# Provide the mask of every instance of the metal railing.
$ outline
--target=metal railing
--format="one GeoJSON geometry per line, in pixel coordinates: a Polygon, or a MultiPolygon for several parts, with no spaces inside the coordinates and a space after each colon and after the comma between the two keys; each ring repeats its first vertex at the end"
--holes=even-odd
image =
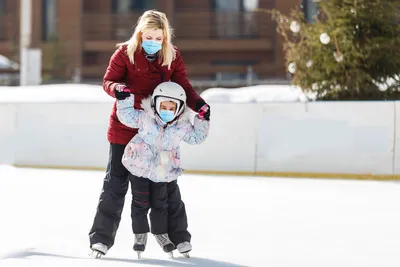
{"type": "MultiPolygon", "coordinates": [[[[260,64],[245,66],[246,65],[234,66],[219,66],[208,64],[186,64],[186,69],[187,67],[189,77],[209,77],[217,73],[232,73],[245,76],[251,73],[258,75],[267,74],[272,76],[278,71],[278,66],[274,65],[266,64],[260,64]]],[[[86,65],[82,70],[83,76],[96,77],[102,77],[106,70],[106,65],[86,65]]]]}
{"type": "MultiPolygon", "coordinates": [[[[175,31],[175,36],[180,39],[250,39],[269,38],[275,36],[275,23],[271,20],[270,16],[262,13],[250,12],[175,12],[171,19],[172,24],[175,31]]],[[[131,37],[135,25],[141,13],[122,13],[118,14],[112,13],[85,13],[83,16],[83,36],[84,40],[92,41],[99,40],[125,40],[131,37]]]]}
{"type": "Polygon", "coordinates": [[[275,25],[268,15],[255,12],[180,12],[175,13],[173,22],[177,37],[184,39],[251,39],[268,38],[275,35],[275,25]]]}

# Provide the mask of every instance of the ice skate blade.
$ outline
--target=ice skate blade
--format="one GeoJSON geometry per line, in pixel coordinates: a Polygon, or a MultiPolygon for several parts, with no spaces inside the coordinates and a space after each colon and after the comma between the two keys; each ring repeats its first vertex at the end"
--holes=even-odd
{"type": "Polygon", "coordinates": [[[141,252],[137,252],[137,255],[138,259],[141,259],[141,252]]]}
{"type": "Polygon", "coordinates": [[[190,258],[189,252],[184,252],[186,253],[182,253],[183,256],[187,258],[190,258]]]}
{"type": "Polygon", "coordinates": [[[91,256],[91,258],[96,259],[98,259],[102,257],[103,255],[104,257],[104,253],[103,253],[99,251],[93,250],[90,254],[89,252],[89,256],[91,256]]]}
{"type": "Polygon", "coordinates": [[[174,258],[173,252],[169,252],[166,254],[168,254],[170,258],[174,258]]]}

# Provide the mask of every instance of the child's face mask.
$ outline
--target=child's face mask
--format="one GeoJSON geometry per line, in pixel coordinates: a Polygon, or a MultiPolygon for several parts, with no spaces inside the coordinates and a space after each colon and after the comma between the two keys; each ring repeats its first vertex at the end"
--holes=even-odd
{"type": "Polygon", "coordinates": [[[159,114],[161,119],[165,122],[167,123],[171,121],[175,118],[176,107],[176,103],[175,103],[171,101],[162,101],[160,105],[160,110],[159,114]]]}
{"type": "Polygon", "coordinates": [[[167,110],[161,110],[159,114],[161,119],[165,122],[167,123],[173,120],[175,116],[175,112],[167,110]]]}

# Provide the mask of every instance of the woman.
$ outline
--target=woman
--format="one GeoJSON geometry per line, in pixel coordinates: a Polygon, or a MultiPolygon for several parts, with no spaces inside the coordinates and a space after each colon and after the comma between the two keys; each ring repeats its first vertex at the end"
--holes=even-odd
{"type": "MultiPolygon", "coordinates": [[[[159,83],[170,80],[177,83],[183,87],[187,96],[187,105],[197,113],[206,104],[209,110],[204,116],[209,118],[210,114],[209,106],[205,102],[193,89],[187,78],[185,65],[179,51],[171,44],[172,29],[165,14],[161,12],[151,10],[145,12],[139,19],[132,37],[126,42],[118,44],[118,48],[114,53],[111,58],[103,80],[104,90],[111,96],[121,100],[129,97],[131,93],[135,95],[134,109],[141,109],[141,100],[150,96],[159,83]]],[[[105,254],[113,246],[116,234],[120,221],[129,182],[128,178],[129,173],[121,162],[125,147],[137,132],[137,129],[128,128],[119,121],[116,114],[116,101],[111,114],[108,132],[108,140],[110,144],[109,157],[106,174],[94,222],[89,234],[91,247],[98,257],[105,254]]],[[[190,240],[191,236],[187,229],[187,220],[185,206],[182,200],[177,181],[168,183],[168,234],[171,240],[181,253],[191,250],[190,240]]],[[[135,191],[131,190],[134,198],[135,191]]],[[[132,220],[134,220],[133,214],[131,214],[132,220]]]]}

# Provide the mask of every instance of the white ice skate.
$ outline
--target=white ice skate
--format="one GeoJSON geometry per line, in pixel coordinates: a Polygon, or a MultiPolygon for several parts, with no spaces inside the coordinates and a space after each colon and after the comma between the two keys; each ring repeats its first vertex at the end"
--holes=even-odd
{"type": "Polygon", "coordinates": [[[147,233],[143,233],[141,234],[135,234],[135,239],[133,249],[136,253],[137,252],[138,259],[142,258],[141,257],[141,253],[144,252],[147,242],[147,233]]]}
{"type": "Polygon", "coordinates": [[[189,242],[185,241],[186,242],[179,243],[177,246],[177,248],[179,252],[180,253],[185,256],[185,257],[190,258],[189,253],[192,249],[192,245],[189,242]]]}
{"type": "Polygon", "coordinates": [[[96,243],[92,245],[91,248],[92,252],[91,250],[90,256],[95,259],[101,258],[103,256],[108,252],[108,250],[107,246],[101,243],[96,243]]]}
{"type": "Polygon", "coordinates": [[[175,248],[175,246],[169,238],[168,234],[157,234],[159,235],[154,235],[156,239],[156,240],[163,250],[164,252],[168,253],[171,258],[173,258],[173,251],[175,248]]]}

